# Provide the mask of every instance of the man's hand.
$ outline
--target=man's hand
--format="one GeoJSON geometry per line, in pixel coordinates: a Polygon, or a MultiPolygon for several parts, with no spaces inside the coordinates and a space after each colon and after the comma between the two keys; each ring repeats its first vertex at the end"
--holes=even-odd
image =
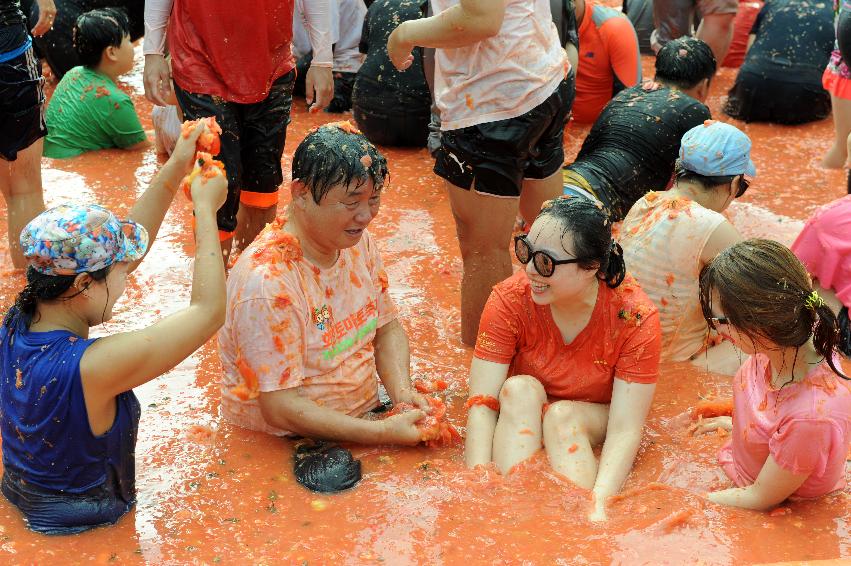
{"type": "Polygon", "coordinates": [[[404,39],[405,35],[405,27],[408,22],[402,22],[391,34],[388,39],[387,48],[388,55],[392,63],[398,70],[403,71],[409,68],[413,63],[413,59],[412,50],[415,46],[404,39]]]}
{"type": "Polygon", "coordinates": [[[400,391],[396,403],[409,403],[426,412],[429,412],[431,407],[426,397],[410,387],[400,391]]]}
{"type": "Polygon", "coordinates": [[[39,0],[37,1],[39,8],[39,18],[36,24],[31,31],[32,35],[36,37],[40,37],[49,31],[53,25],[57,11],[53,0],[39,0]]]}
{"type": "Polygon", "coordinates": [[[311,113],[320,111],[329,105],[333,96],[334,85],[332,69],[328,67],[324,67],[310,66],[305,77],[306,101],[309,107],[311,113]]]}
{"type": "Polygon", "coordinates": [[[145,56],[144,75],[144,83],[145,95],[148,100],[157,105],[164,106],[169,106],[172,95],[171,72],[168,63],[163,55],[155,54],[149,54],[145,56]]]}
{"type": "Polygon", "coordinates": [[[412,410],[400,414],[389,417],[380,422],[382,426],[381,438],[383,442],[392,444],[415,445],[419,443],[422,439],[421,434],[415,423],[426,415],[420,410],[412,410]]]}

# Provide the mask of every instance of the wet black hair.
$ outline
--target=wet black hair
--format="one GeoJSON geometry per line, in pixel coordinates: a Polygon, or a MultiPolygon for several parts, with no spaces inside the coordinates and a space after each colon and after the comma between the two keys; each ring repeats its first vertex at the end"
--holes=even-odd
{"type": "Polygon", "coordinates": [[[73,43],[81,64],[92,69],[99,65],[104,51],[108,47],[119,47],[126,36],[130,36],[129,20],[125,12],[117,8],[100,8],[83,13],[77,19],[73,31],[73,43]]]}
{"type": "Polygon", "coordinates": [[[656,79],[668,84],[684,90],[688,90],[696,86],[704,79],[711,80],[716,71],[717,64],[711,49],[708,44],[697,38],[685,36],[671,41],[664,45],[657,54],[655,63],[656,79]]]}
{"type": "MultiPolygon", "coordinates": [[[[26,272],[27,284],[18,294],[14,305],[9,309],[4,317],[3,326],[10,328],[18,324],[23,324],[26,328],[31,324],[36,313],[39,301],[58,300],[68,300],[82,293],[84,289],[72,295],[65,297],[60,297],[72,287],[77,275],[46,275],[29,266],[26,272]]],[[[93,280],[99,281],[105,280],[111,269],[111,265],[100,270],[89,273],[93,280]]]]}
{"type": "Polygon", "coordinates": [[[677,180],[680,180],[699,183],[705,188],[710,188],[723,185],[728,185],[739,175],[713,176],[707,176],[696,173],[685,168],[680,159],[677,159],[675,166],[675,176],[677,180]]]}
{"type": "Polygon", "coordinates": [[[292,179],[301,181],[310,191],[316,205],[334,187],[338,185],[348,186],[351,191],[358,189],[372,179],[376,191],[382,189],[388,174],[386,158],[350,122],[336,122],[321,126],[309,132],[294,153],[292,163],[292,179]]]}
{"type": "Polygon", "coordinates": [[[569,232],[573,239],[574,255],[582,260],[577,264],[585,270],[597,270],[597,278],[604,281],[611,288],[616,288],[623,282],[626,272],[622,248],[611,236],[612,223],[608,215],[599,204],[583,197],[563,196],[544,203],[538,218],[551,217],[562,223],[562,240],[569,232]]]}

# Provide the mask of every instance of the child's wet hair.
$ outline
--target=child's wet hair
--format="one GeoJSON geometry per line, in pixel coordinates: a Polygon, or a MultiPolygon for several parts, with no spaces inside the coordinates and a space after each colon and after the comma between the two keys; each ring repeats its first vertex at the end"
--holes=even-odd
{"type": "Polygon", "coordinates": [[[626,272],[621,246],[611,238],[611,230],[612,224],[608,215],[599,204],[583,197],[563,196],[545,202],[537,218],[550,217],[560,222],[562,226],[561,239],[569,233],[573,240],[575,257],[582,260],[577,264],[585,270],[596,270],[598,279],[605,281],[610,288],[616,288],[623,282],[626,272]]]}
{"type": "Polygon", "coordinates": [[[316,205],[334,187],[340,185],[349,187],[350,191],[355,190],[372,180],[375,192],[384,186],[388,173],[386,158],[353,126],[348,122],[338,122],[321,126],[309,132],[294,153],[292,163],[292,179],[301,181],[310,191],[316,205]]]}
{"type": "Polygon", "coordinates": [[[710,176],[702,175],[686,169],[681,160],[677,159],[675,163],[675,179],[680,180],[699,183],[705,189],[711,189],[715,187],[730,185],[737,175],[715,176],[710,176]]]}
{"type": "Polygon", "coordinates": [[[129,20],[125,12],[118,8],[100,8],[83,13],[77,19],[73,31],[73,43],[81,64],[92,69],[99,65],[104,50],[108,47],[119,47],[125,37],[130,36],[129,20]]]}
{"type": "Polygon", "coordinates": [[[685,90],[691,89],[700,83],[703,79],[711,80],[716,71],[717,65],[715,58],[709,45],[699,38],[685,36],[669,42],[662,47],[656,56],[655,67],[656,79],[685,90]]]}
{"type": "Polygon", "coordinates": [[[703,314],[711,327],[713,317],[723,314],[734,327],[757,344],[766,339],[782,347],[801,348],[811,337],[816,351],[825,358],[832,370],[839,376],[846,377],[836,365],[833,357],[840,344],[840,330],[837,318],[829,306],[815,295],[807,270],[790,249],[777,242],[763,239],[750,239],[726,248],[700,271],[700,301],[703,314]],[[712,295],[714,291],[719,297],[718,314],[713,314],[712,295]]]}
{"type": "MultiPolygon", "coordinates": [[[[18,294],[14,305],[9,309],[4,317],[3,326],[11,327],[21,323],[26,327],[30,325],[37,311],[38,303],[42,301],[57,300],[72,287],[78,275],[45,275],[29,265],[26,272],[27,284],[18,294]]],[[[102,269],[88,273],[95,282],[105,280],[111,269],[111,265],[102,269]]],[[[67,300],[83,292],[81,291],[71,296],[61,298],[67,300]]]]}

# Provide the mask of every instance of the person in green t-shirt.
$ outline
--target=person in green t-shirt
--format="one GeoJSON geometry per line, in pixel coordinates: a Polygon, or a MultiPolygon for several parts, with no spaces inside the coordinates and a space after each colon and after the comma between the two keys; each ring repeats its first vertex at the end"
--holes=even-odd
{"type": "Polygon", "coordinates": [[[48,134],[44,144],[44,156],[52,158],[66,158],[76,156],[87,151],[108,148],[138,149],[147,147],[150,143],[143,129],[130,97],[116,86],[116,78],[133,68],[133,47],[130,41],[128,20],[123,11],[110,8],[87,11],[77,19],[74,31],[75,47],[82,65],[71,69],[60,81],[49,104],[46,115],[48,134]]]}

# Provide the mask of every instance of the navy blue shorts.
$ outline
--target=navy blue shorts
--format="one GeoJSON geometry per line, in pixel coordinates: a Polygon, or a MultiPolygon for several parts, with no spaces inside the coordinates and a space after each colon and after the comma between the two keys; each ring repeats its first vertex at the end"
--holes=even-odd
{"type": "Polygon", "coordinates": [[[46,135],[47,131],[44,119],[44,108],[45,98],[43,90],[43,80],[40,63],[35,56],[29,40],[17,49],[6,53],[0,53],[0,158],[10,162],[16,160],[19,152],[29,147],[35,142],[46,135]],[[8,55],[12,56],[3,60],[8,55]]]}

